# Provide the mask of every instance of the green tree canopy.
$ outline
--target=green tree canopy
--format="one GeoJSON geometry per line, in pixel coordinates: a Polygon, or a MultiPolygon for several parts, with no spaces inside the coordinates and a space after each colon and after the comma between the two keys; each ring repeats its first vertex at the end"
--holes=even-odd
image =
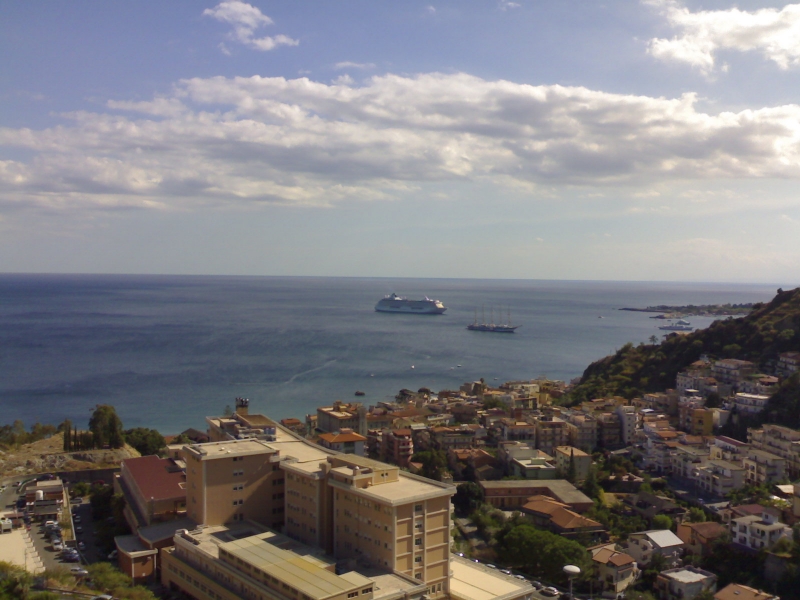
{"type": "Polygon", "coordinates": [[[124,442],[122,423],[113,406],[109,405],[98,405],[92,415],[89,422],[89,428],[92,433],[96,447],[110,446],[112,448],[121,448],[124,442]]]}
{"type": "Polygon", "coordinates": [[[129,429],[124,432],[125,441],[144,456],[155,455],[167,445],[163,437],[156,429],[143,428],[139,428],[129,429]]]}
{"type": "Polygon", "coordinates": [[[412,461],[422,463],[421,475],[428,478],[433,479],[437,481],[441,481],[443,475],[446,470],[447,461],[445,452],[440,450],[429,450],[416,453],[412,456],[412,461]]]}
{"type": "Polygon", "coordinates": [[[540,530],[528,524],[514,526],[509,532],[503,532],[502,539],[498,539],[498,555],[505,563],[522,569],[551,581],[564,584],[567,580],[563,570],[564,565],[571,564],[578,566],[584,573],[591,567],[589,555],[585,548],[576,542],[544,530],[540,530]]]}
{"type": "Polygon", "coordinates": [[[673,525],[673,521],[669,516],[661,514],[657,514],[652,519],[652,525],[654,529],[671,529],[673,525]]]}
{"type": "Polygon", "coordinates": [[[472,482],[458,484],[456,493],[452,501],[457,510],[462,514],[469,514],[476,510],[484,501],[484,495],[482,487],[479,484],[472,482]]]}

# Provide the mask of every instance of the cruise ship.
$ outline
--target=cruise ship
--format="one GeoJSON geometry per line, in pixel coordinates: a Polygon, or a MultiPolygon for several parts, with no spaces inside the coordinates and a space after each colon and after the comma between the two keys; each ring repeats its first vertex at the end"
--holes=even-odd
{"type": "Polygon", "coordinates": [[[440,300],[433,300],[426,297],[422,300],[411,300],[404,298],[393,293],[385,297],[378,302],[375,307],[375,311],[382,312],[408,313],[417,314],[442,314],[447,310],[440,300]]]}

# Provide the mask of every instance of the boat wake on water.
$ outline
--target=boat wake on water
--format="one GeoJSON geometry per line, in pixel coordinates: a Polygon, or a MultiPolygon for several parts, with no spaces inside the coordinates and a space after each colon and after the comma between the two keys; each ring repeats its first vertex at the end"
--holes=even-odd
{"type": "Polygon", "coordinates": [[[294,375],[286,381],[285,380],[284,384],[290,384],[299,378],[309,374],[323,370],[327,368],[337,362],[337,359],[333,359],[329,361],[318,367],[301,372],[294,375]]]}

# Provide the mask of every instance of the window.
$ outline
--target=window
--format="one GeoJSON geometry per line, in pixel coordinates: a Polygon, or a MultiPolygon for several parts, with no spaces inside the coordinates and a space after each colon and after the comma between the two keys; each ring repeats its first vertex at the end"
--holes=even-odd
{"type": "Polygon", "coordinates": [[[371,588],[366,588],[361,591],[362,594],[367,594],[372,592],[372,588],[370,587],[371,588]]]}
{"type": "Polygon", "coordinates": [[[415,557],[415,563],[421,563],[422,561],[422,556],[420,555],[415,557]]]}
{"type": "Polygon", "coordinates": [[[233,472],[233,476],[240,476],[244,475],[244,470],[237,470],[233,472]]]}
{"type": "Polygon", "coordinates": [[[422,538],[416,538],[414,543],[416,547],[417,546],[421,546],[422,544],[422,538]]]}
{"type": "Polygon", "coordinates": [[[235,491],[239,491],[243,490],[244,486],[243,484],[238,484],[233,486],[233,490],[235,491]]]}
{"type": "Polygon", "coordinates": [[[352,592],[348,593],[348,598],[353,598],[358,596],[358,592],[356,591],[354,592],[352,592]]]}
{"type": "Polygon", "coordinates": [[[414,506],[414,511],[417,512],[422,512],[423,508],[422,504],[418,504],[414,506]]]}

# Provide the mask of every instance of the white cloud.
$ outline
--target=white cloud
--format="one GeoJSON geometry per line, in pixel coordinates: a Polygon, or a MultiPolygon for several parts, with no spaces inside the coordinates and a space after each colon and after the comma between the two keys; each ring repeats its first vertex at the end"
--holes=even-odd
{"type": "Polygon", "coordinates": [[[505,11],[509,9],[513,9],[518,8],[522,5],[519,3],[507,0],[501,0],[497,3],[500,10],[505,11]]]}
{"type": "MultiPolygon", "coordinates": [[[[658,7],[668,23],[679,31],[679,35],[669,39],[653,38],[649,44],[649,52],[658,59],[687,63],[705,73],[710,73],[715,67],[716,54],[721,50],[758,51],[782,69],[786,69],[800,65],[800,4],[790,4],[781,9],[767,8],[751,12],[734,9],[691,12],[677,0],[642,0],[647,4],[658,7]]],[[[722,65],[721,70],[728,71],[728,65],[722,65]]]]}
{"type": "Polygon", "coordinates": [[[342,62],[336,63],[335,68],[338,70],[350,68],[358,69],[363,70],[372,69],[376,68],[374,63],[359,63],[348,61],[344,61],[342,62]]]}
{"type": "Polygon", "coordinates": [[[108,107],[117,110],[125,110],[153,115],[154,116],[175,117],[181,114],[186,108],[180,100],[176,98],[168,98],[158,97],[151,101],[138,102],[126,101],[117,101],[111,100],[107,102],[108,107]]]}
{"type": "MultiPolygon", "coordinates": [[[[255,32],[258,28],[274,24],[272,19],[262,13],[258,8],[239,0],[225,0],[213,8],[204,10],[202,14],[233,26],[233,30],[229,35],[230,39],[257,50],[268,51],[282,45],[297,46],[300,42],[282,34],[257,38],[255,36],[255,32]]],[[[226,54],[231,53],[223,44],[220,49],[226,54]]]]}
{"type": "MultiPolygon", "coordinates": [[[[430,73],[412,77],[389,75],[372,77],[361,86],[344,77],[328,85],[305,78],[257,77],[190,79],[177,83],[172,95],[145,102],[109,101],[107,113],[72,113],[64,125],[41,130],[0,128],[0,145],[26,149],[25,158],[0,164],[0,200],[59,206],[72,200],[100,205],[180,207],[220,203],[278,202],[287,204],[328,205],[350,198],[366,200],[398,197],[419,186],[441,182],[475,182],[504,187],[508,193],[546,201],[566,186],[644,186],[661,194],[641,193],[636,202],[663,206],[665,186],[694,181],[701,190],[707,182],[769,178],[800,179],[800,106],[789,105],[715,114],[697,111],[694,94],[671,99],[605,93],[578,87],[524,85],[506,81],[487,81],[470,75],[430,73]]],[[[733,198],[721,193],[690,196],[708,205],[746,207],[754,196],[733,198]]],[[[586,194],[603,194],[603,190],[587,189],[586,194]]]]}

